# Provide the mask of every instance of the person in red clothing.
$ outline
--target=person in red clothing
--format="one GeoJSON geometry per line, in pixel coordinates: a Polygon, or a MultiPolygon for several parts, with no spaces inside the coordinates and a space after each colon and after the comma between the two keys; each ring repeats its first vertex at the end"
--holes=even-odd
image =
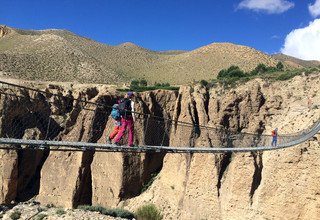
{"type": "Polygon", "coordinates": [[[272,130],[271,136],[272,134],[272,140],[271,145],[275,147],[276,146],[277,146],[278,132],[278,128],[273,129],[275,130],[272,130]]]}
{"type": "Polygon", "coordinates": [[[134,110],[134,101],[132,100],[134,96],[133,92],[128,92],[125,99],[120,100],[119,107],[121,118],[121,127],[120,131],[115,139],[115,143],[113,144],[120,145],[119,141],[120,141],[128,127],[128,144],[130,147],[134,146],[133,142],[134,134],[134,123],[135,119],[134,110]]]}

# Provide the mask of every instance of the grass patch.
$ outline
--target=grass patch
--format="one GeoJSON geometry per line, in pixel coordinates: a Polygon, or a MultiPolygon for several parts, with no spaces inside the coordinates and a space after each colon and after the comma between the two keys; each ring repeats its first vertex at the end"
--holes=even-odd
{"type": "Polygon", "coordinates": [[[12,214],[11,212],[10,218],[13,220],[17,220],[20,219],[21,215],[21,212],[16,210],[16,212],[15,210],[12,214]]]}
{"type": "Polygon", "coordinates": [[[163,217],[160,210],[158,210],[156,206],[153,204],[148,204],[138,208],[138,209],[135,214],[136,214],[136,217],[140,220],[161,220],[163,217]]]}
{"type": "Polygon", "coordinates": [[[115,217],[119,217],[128,219],[132,219],[135,217],[134,214],[129,211],[123,209],[117,208],[113,209],[109,208],[105,208],[101,206],[94,206],[83,205],[76,207],[79,209],[87,211],[98,212],[101,214],[110,216],[115,217]]]}
{"type": "Polygon", "coordinates": [[[64,209],[60,208],[56,210],[56,214],[59,216],[66,214],[66,211],[64,209]]]}
{"type": "Polygon", "coordinates": [[[277,80],[283,81],[288,80],[296,76],[301,74],[300,71],[288,71],[290,72],[285,72],[276,77],[276,81],[277,80]]]}
{"type": "Polygon", "coordinates": [[[37,215],[32,219],[37,220],[43,220],[46,216],[47,218],[47,215],[43,213],[41,213],[37,215]]]}

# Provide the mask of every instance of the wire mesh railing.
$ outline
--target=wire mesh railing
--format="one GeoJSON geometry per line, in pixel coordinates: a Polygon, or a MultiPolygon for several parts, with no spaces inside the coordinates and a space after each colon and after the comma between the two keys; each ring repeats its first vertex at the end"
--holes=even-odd
{"type": "Polygon", "coordinates": [[[292,135],[279,135],[277,146],[271,146],[272,139],[271,135],[244,133],[233,133],[221,126],[213,127],[200,125],[176,120],[172,117],[165,118],[161,115],[143,114],[135,111],[136,119],[134,123],[135,138],[135,145],[140,147],[132,147],[126,146],[127,141],[126,136],[122,141],[122,147],[107,142],[108,137],[114,127],[114,121],[110,115],[112,105],[117,102],[117,97],[101,96],[89,101],[86,93],[73,94],[69,91],[59,90],[55,92],[43,91],[28,87],[0,81],[0,148],[13,149],[20,148],[32,150],[37,147],[48,148],[52,150],[84,150],[93,149],[97,151],[137,151],[144,152],[149,151],[164,152],[216,152],[270,150],[295,145],[306,138],[310,138],[320,130],[319,121],[311,127],[292,135]]]}

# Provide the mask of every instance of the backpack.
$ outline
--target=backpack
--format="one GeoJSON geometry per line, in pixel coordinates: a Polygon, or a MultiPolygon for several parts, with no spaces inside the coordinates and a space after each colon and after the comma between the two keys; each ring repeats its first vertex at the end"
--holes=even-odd
{"type": "Polygon", "coordinates": [[[125,118],[131,116],[131,100],[130,100],[126,98],[119,100],[119,111],[121,116],[125,118]]]}
{"type": "Polygon", "coordinates": [[[121,117],[120,113],[119,108],[114,108],[113,106],[111,113],[111,117],[116,120],[117,120],[117,121],[121,119],[121,117]]]}

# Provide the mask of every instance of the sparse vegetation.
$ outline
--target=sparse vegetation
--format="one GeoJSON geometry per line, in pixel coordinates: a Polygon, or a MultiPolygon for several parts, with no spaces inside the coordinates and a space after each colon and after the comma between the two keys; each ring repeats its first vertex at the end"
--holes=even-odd
{"type": "Polygon", "coordinates": [[[43,220],[46,216],[47,218],[47,214],[41,213],[40,213],[37,215],[32,219],[37,220],[43,220]]]}
{"type": "Polygon", "coordinates": [[[60,208],[56,210],[56,214],[59,216],[66,214],[65,210],[61,208],[60,208]]]}
{"type": "Polygon", "coordinates": [[[117,208],[115,209],[103,208],[105,207],[99,206],[94,206],[82,205],[77,207],[79,208],[77,209],[82,209],[82,210],[98,212],[101,214],[105,215],[109,215],[110,216],[123,218],[130,219],[134,218],[134,214],[126,210],[117,208]]]}
{"type": "Polygon", "coordinates": [[[244,77],[247,75],[237,66],[231,65],[228,69],[224,69],[219,72],[217,77],[218,79],[233,78],[239,78],[244,77]]]}
{"type": "Polygon", "coordinates": [[[12,220],[16,220],[20,219],[21,215],[21,212],[17,210],[16,210],[12,213],[11,213],[10,217],[12,220]]]}
{"type": "Polygon", "coordinates": [[[284,70],[284,66],[282,62],[279,61],[276,66],[276,69],[280,70],[278,71],[283,71],[284,70]]]}
{"type": "Polygon", "coordinates": [[[238,83],[243,83],[251,79],[256,77],[263,78],[271,80],[278,80],[282,81],[284,80],[288,80],[298,75],[304,74],[308,75],[309,74],[320,72],[320,69],[313,67],[314,68],[288,70],[284,71],[284,66],[280,61],[275,67],[269,67],[263,64],[259,64],[255,69],[250,72],[244,72],[237,66],[231,66],[227,69],[221,70],[218,75],[217,80],[211,80],[213,81],[207,85],[213,85],[216,83],[222,84],[226,87],[232,87],[238,83]]]}
{"type": "Polygon", "coordinates": [[[209,82],[205,80],[201,80],[200,83],[202,86],[207,87],[209,83],[207,83],[209,82]]]}
{"type": "Polygon", "coordinates": [[[148,84],[146,80],[142,79],[143,80],[132,80],[129,89],[118,89],[116,90],[125,92],[129,91],[140,92],[146,91],[159,89],[168,90],[179,90],[179,87],[173,86],[172,86],[168,83],[155,83],[154,86],[148,86],[148,84]]]}
{"type": "Polygon", "coordinates": [[[164,217],[154,204],[147,204],[137,209],[136,213],[135,213],[138,219],[139,220],[160,220],[164,217]]]}
{"type": "Polygon", "coordinates": [[[295,76],[300,74],[300,72],[296,71],[291,71],[287,72],[284,72],[277,76],[276,79],[277,80],[283,81],[288,80],[294,77],[295,76]]]}
{"type": "Polygon", "coordinates": [[[142,193],[148,189],[152,184],[156,178],[156,175],[157,177],[158,173],[152,173],[151,176],[150,180],[145,184],[144,184],[142,189],[141,192],[142,193]]]}

